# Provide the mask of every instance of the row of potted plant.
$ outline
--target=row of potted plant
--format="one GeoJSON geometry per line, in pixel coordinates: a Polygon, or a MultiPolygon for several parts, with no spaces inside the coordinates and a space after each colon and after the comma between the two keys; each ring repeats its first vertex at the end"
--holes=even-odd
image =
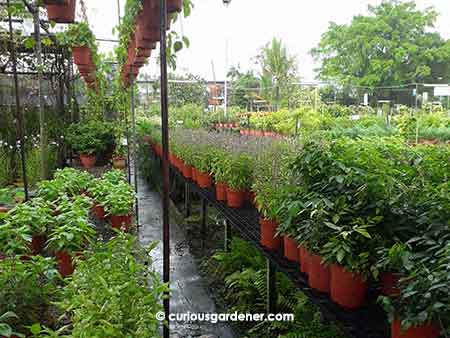
{"type": "Polygon", "coordinates": [[[20,204],[7,213],[0,226],[0,253],[4,256],[22,256],[26,260],[30,253],[35,255],[40,254],[47,250],[55,255],[61,275],[66,276],[72,274],[74,267],[72,263],[74,257],[82,252],[92,241],[96,234],[94,227],[90,219],[89,214],[91,209],[95,210],[100,206],[105,210],[102,217],[109,216],[114,228],[122,229],[129,231],[131,225],[134,201],[134,193],[130,185],[125,181],[123,172],[119,170],[105,173],[102,179],[95,179],[88,173],[68,168],[57,171],[53,180],[49,181],[43,181],[39,186],[38,196],[28,202],[20,204]],[[105,193],[99,196],[100,187],[106,187],[105,193]]]}
{"type": "MultiPolygon", "coordinates": [[[[401,140],[392,138],[354,140],[343,138],[335,140],[304,140],[298,144],[287,141],[275,141],[261,145],[263,138],[243,139],[238,136],[187,130],[173,130],[170,145],[171,163],[182,171],[185,177],[193,175],[201,187],[211,187],[215,178],[217,199],[224,200],[222,180],[229,180],[231,184],[245,182],[240,186],[256,193],[256,204],[261,214],[261,244],[272,250],[283,250],[288,259],[299,262],[301,271],[307,274],[311,287],[326,293],[337,303],[347,308],[360,308],[365,302],[368,287],[371,281],[379,282],[381,292],[387,296],[382,301],[391,317],[393,337],[399,337],[398,328],[400,323],[407,337],[428,328],[434,333],[449,326],[445,320],[450,302],[444,294],[448,268],[444,263],[447,256],[449,209],[448,161],[441,160],[450,156],[448,147],[422,146],[410,147],[401,140]],[[433,288],[426,297],[419,297],[427,286],[433,288]],[[439,271],[432,281],[422,279],[439,271]],[[404,257],[409,257],[414,264],[408,264],[404,257]]],[[[152,147],[161,154],[158,132],[151,134],[152,147]]]]}
{"type": "MultiPolygon", "coordinates": [[[[140,68],[145,64],[156,44],[160,39],[160,2],[153,0],[127,0],[125,7],[125,14],[118,28],[119,34],[120,44],[117,50],[119,62],[121,66],[121,79],[124,85],[128,87],[133,79],[137,78],[140,68]]],[[[171,13],[176,13],[182,11],[183,7],[183,0],[167,0],[167,10],[169,15],[168,24],[173,20],[171,13]]]]}

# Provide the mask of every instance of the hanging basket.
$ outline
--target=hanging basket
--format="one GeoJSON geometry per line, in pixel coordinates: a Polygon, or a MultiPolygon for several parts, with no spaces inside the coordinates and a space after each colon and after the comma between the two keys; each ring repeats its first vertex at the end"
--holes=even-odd
{"type": "Polygon", "coordinates": [[[89,47],[81,46],[83,47],[73,47],[72,50],[74,63],[78,66],[79,65],[92,65],[91,51],[89,47]]]}
{"type": "Polygon", "coordinates": [[[75,19],[76,0],[66,0],[64,4],[50,4],[49,5],[50,1],[44,1],[44,4],[46,4],[47,13],[49,21],[53,21],[57,23],[73,23],[75,19]]]}

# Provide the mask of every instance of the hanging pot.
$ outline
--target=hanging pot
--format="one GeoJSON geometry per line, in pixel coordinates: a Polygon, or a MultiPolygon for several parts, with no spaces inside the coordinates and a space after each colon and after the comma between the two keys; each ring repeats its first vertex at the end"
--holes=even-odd
{"type": "Polygon", "coordinates": [[[64,4],[46,4],[49,1],[43,1],[46,6],[48,18],[49,21],[53,21],[57,23],[73,23],[75,19],[76,4],[76,0],[66,0],[64,4]]]}
{"type": "Polygon", "coordinates": [[[299,254],[298,246],[295,240],[292,239],[288,236],[283,236],[284,246],[284,255],[287,259],[295,262],[299,262],[299,261],[298,252],[299,254]]]}
{"type": "Polygon", "coordinates": [[[307,274],[309,273],[310,255],[306,247],[304,246],[300,246],[299,249],[300,270],[300,271],[307,274]]]}
{"type": "Polygon", "coordinates": [[[80,159],[82,164],[84,168],[89,169],[93,168],[95,166],[96,160],[96,155],[94,154],[80,154],[80,159]]]}
{"type": "Polygon", "coordinates": [[[438,326],[432,323],[426,323],[419,326],[411,327],[405,330],[402,330],[401,325],[401,319],[395,319],[391,325],[391,338],[438,338],[440,335],[440,330],[438,326]]]}
{"type": "Polygon", "coordinates": [[[91,57],[91,51],[89,47],[81,46],[83,47],[72,47],[72,51],[74,63],[77,65],[90,65],[92,64],[91,57]]]}
{"type": "Polygon", "coordinates": [[[127,214],[129,215],[110,215],[111,226],[116,229],[118,229],[125,228],[125,232],[128,232],[132,222],[132,214],[127,214]]]}
{"type": "Polygon", "coordinates": [[[193,181],[197,183],[197,176],[198,172],[196,168],[194,166],[192,169],[192,177],[193,181]]]}
{"type": "Polygon", "coordinates": [[[309,265],[308,270],[309,276],[308,281],[311,288],[315,289],[321,292],[328,293],[330,292],[330,272],[329,267],[323,264],[323,257],[316,255],[311,255],[309,258],[309,265]]]}
{"type": "Polygon", "coordinates": [[[245,191],[237,191],[232,189],[227,186],[226,195],[227,203],[228,207],[233,208],[239,208],[243,206],[245,202],[245,191]]]}
{"type": "Polygon", "coordinates": [[[330,291],[332,300],[344,307],[352,309],[359,308],[364,304],[367,288],[367,284],[360,274],[347,271],[341,266],[336,264],[330,266],[331,274],[331,282],[330,291]]]}
{"type": "Polygon", "coordinates": [[[227,185],[222,183],[216,183],[215,187],[216,189],[216,200],[219,201],[225,202],[227,199],[227,185]]]}
{"type": "Polygon", "coordinates": [[[261,232],[260,242],[263,246],[269,249],[276,250],[281,249],[281,238],[278,236],[276,236],[278,225],[277,223],[269,219],[265,219],[261,217],[259,222],[260,224],[260,234],[261,232]]]}
{"type": "Polygon", "coordinates": [[[213,182],[212,177],[210,174],[198,171],[197,174],[197,181],[200,188],[207,188],[211,187],[213,182]]]}
{"type": "Polygon", "coordinates": [[[58,270],[61,275],[61,276],[66,277],[72,274],[74,270],[73,261],[71,255],[64,251],[59,251],[55,253],[55,255],[57,260],[58,270]]]}

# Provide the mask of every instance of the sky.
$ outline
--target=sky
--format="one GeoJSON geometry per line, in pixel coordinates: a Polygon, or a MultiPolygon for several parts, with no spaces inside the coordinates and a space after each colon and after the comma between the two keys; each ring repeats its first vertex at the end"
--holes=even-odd
{"type": "MultiPolygon", "coordinates": [[[[207,80],[214,80],[214,74],[217,81],[224,80],[227,66],[240,65],[242,70],[253,69],[258,70],[254,60],[260,49],[274,37],[281,38],[287,47],[289,53],[297,56],[299,73],[304,82],[314,81],[315,77],[314,69],[318,66],[309,54],[310,50],[316,46],[331,21],[341,24],[350,23],[354,15],[367,14],[367,6],[379,4],[382,0],[317,0],[311,1],[289,0],[233,0],[227,8],[221,0],[192,0],[195,6],[191,16],[176,23],[172,29],[188,37],[191,43],[190,48],[179,52],[177,72],[182,73],[190,72],[207,80]]],[[[112,30],[118,21],[118,0],[84,0],[87,8],[88,20],[97,38],[114,38],[112,30]],[[106,1],[111,5],[105,6],[106,1]]],[[[450,0],[416,0],[418,7],[422,9],[432,6],[440,13],[435,29],[445,38],[450,39],[450,0]]],[[[159,76],[159,69],[153,56],[143,71],[154,77],[159,76]]],[[[100,50],[104,52],[112,50],[114,43],[101,42],[100,50]]],[[[119,0],[122,13],[125,0],[119,0]]]]}

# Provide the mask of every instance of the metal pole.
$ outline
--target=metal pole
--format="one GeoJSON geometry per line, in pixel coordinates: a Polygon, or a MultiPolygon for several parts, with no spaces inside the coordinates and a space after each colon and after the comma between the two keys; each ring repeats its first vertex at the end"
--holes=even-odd
{"type": "Polygon", "coordinates": [[[276,287],[276,271],[274,266],[271,262],[269,258],[266,258],[267,278],[267,308],[266,310],[268,314],[277,312],[276,311],[276,304],[277,300],[276,287]]]}
{"type": "MultiPolygon", "coordinates": [[[[160,82],[161,106],[162,136],[163,158],[162,156],[163,199],[162,203],[163,213],[163,279],[164,283],[170,283],[170,235],[169,212],[169,166],[168,162],[169,144],[168,115],[168,81],[167,66],[166,43],[167,15],[167,5],[166,0],[160,0],[160,60],[161,78],[160,82]]],[[[169,294],[166,294],[164,301],[165,318],[168,324],[163,327],[163,338],[170,338],[170,323],[169,319],[170,311],[170,301],[169,294]]]]}
{"type": "Polygon", "coordinates": [[[227,218],[224,222],[224,250],[225,252],[229,252],[230,247],[230,243],[231,237],[230,239],[231,231],[231,227],[230,223],[228,219],[227,218]]]}
{"type": "MultiPolygon", "coordinates": [[[[135,106],[134,83],[134,78],[133,67],[131,64],[131,108],[132,130],[132,136],[131,149],[133,161],[134,173],[134,185],[136,196],[135,209],[137,226],[139,230],[139,210],[137,192],[138,194],[138,176],[137,153],[137,146],[136,125],[135,106]]],[[[130,163],[128,165],[130,168],[130,163]]]]}
{"type": "Polygon", "coordinates": [[[205,198],[202,198],[201,220],[201,228],[202,246],[202,250],[204,250],[206,245],[205,246],[206,238],[207,218],[207,202],[205,198]]]}
{"type": "Polygon", "coordinates": [[[186,181],[185,184],[185,216],[186,218],[190,217],[191,213],[191,203],[190,190],[190,186],[188,181],[186,181]]]}
{"type": "Polygon", "coordinates": [[[228,87],[227,89],[228,81],[228,39],[226,40],[225,53],[225,65],[226,69],[225,78],[224,99],[224,113],[226,120],[228,117],[228,111],[227,107],[228,103],[228,87]]]}
{"type": "Polygon", "coordinates": [[[42,59],[42,49],[40,29],[40,25],[39,10],[36,6],[33,10],[34,27],[35,35],[36,47],[35,49],[37,65],[37,80],[38,100],[37,107],[39,116],[40,132],[40,144],[41,178],[45,180],[49,178],[48,159],[48,140],[46,120],[46,113],[44,108],[43,110],[42,87],[43,68],[42,59]]]}
{"type": "Polygon", "coordinates": [[[8,14],[9,27],[10,47],[14,77],[15,92],[16,102],[16,113],[15,119],[17,120],[18,128],[18,135],[20,143],[21,160],[22,170],[22,176],[24,187],[25,198],[26,202],[29,198],[28,189],[28,183],[26,169],[26,159],[24,137],[24,124],[23,117],[21,111],[20,99],[19,86],[17,72],[17,59],[16,52],[13,40],[13,34],[12,19],[10,11],[10,0],[7,0],[8,14]]]}

